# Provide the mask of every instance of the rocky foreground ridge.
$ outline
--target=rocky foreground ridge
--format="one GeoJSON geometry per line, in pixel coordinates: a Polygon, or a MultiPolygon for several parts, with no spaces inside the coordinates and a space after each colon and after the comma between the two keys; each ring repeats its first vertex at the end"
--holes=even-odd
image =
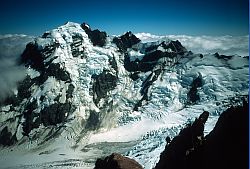
{"type": "MultiPolygon", "coordinates": [[[[161,153],[159,162],[156,165],[154,169],[229,169],[233,169],[235,168],[248,169],[248,160],[249,156],[248,152],[249,144],[249,131],[248,127],[249,111],[249,106],[248,101],[244,101],[243,106],[231,107],[221,114],[213,130],[208,135],[204,136],[204,126],[209,116],[209,112],[205,111],[192,123],[188,123],[186,127],[182,129],[178,135],[171,140],[167,137],[167,144],[164,151],[161,153]]],[[[94,169],[129,169],[144,168],[135,161],[114,153],[104,159],[98,159],[94,169]]]]}

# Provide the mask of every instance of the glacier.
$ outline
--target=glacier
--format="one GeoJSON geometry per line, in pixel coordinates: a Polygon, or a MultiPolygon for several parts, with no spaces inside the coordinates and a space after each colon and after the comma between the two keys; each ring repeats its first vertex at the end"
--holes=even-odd
{"type": "MultiPolygon", "coordinates": [[[[122,36],[107,36],[105,46],[94,45],[85,29],[90,29],[88,25],[83,29],[79,23],[68,22],[64,25],[47,32],[43,35],[32,39],[31,43],[26,48],[23,54],[25,58],[26,72],[27,77],[22,85],[25,91],[13,89],[15,95],[22,99],[14,105],[7,102],[0,106],[0,132],[6,127],[11,134],[16,137],[15,145],[0,148],[0,162],[2,168],[93,168],[96,159],[114,152],[120,153],[136,160],[146,169],[152,169],[158,161],[160,155],[166,144],[166,136],[172,138],[186,125],[188,121],[192,121],[204,111],[211,112],[205,127],[205,133],[209,133],[213,128],[221,112],[234,104],[239,104],[242,97],[248,95],[249,69],[248,48],[248,36],[235,38],[231,37],[211,37],[171,36],[158,36],[145,33],[134,34],[140,41],[120,49],[113,39],[123,40],[122,36]],[[43,59],[39,62],[28,57],[38,55],[43,59]],[[156,59],[151,57],[157,52],[163,57],[156,59]],[[177,50],[179,40],[184,47],[177,50]],[[55,117],[49,112],[54,112],[59,117],[55,117]],[[202,84],[196,86],[197,81],[202,84]]],[[[131,39],[134,35],[129,31],[123,39],[131,39]]]]}

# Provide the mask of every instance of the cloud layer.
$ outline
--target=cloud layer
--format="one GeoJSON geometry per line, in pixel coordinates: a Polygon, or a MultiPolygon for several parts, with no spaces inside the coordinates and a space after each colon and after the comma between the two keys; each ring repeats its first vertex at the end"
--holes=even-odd
{"type": "Polygon", "coordinates": [[[32,37],[27,36],[23,35],[0,35],[0,102],[4,101],[8,96],[12,95],[15,88],[17,88],[17,83],[25,78],[26,74],[26,70],[22,65],[18,65],[18,60],[25,47],[27,43],[28,42],[32,40],[32,37]]]}
{"type": "Polygon", "coordinates": [[[172,35],[162,36],[152,35],[149,33],[139,33],[135,35],[142,40],[144,42],[162,40],[170,39],[173,40],[179,40],[187,49],[192,51],[195,53],[204,53],[202,54],[211,53],[215,53],[217,52],[221,54],[230,55],[234,55],[236,54],[242,56],[248,56],[249,46],[249,36],[198,36],[176,35],[172,35]]]}

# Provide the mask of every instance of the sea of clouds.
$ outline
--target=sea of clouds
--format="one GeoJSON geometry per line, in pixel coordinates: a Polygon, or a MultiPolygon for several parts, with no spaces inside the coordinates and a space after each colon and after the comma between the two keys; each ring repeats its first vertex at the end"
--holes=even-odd
{"type": "Polygon", "coordinates": [[[205,54],[210,53],[212,54],[217,52],[220,54],[229,55],[233,55],[248,56],[249,54],[249,35],[243,36],[198,36],[176,35],[171,35],[161,36],[153,35],[149,33],[136,33],[138,34],[134,34],[144,42],[145,42],[170,39],[171,40],[179,40],[182,44],[185,47],[195,53],[200,53],[205,54]]]}

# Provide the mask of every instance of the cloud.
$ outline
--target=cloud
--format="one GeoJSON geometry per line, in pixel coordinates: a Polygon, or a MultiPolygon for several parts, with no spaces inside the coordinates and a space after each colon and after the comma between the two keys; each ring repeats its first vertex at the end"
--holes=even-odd
{"type": "Polygon", "coordinates": [[[26,69],[24,67],[20,66],[18,66],[16,60],[12,58],[10,59],[0,59],[0,102],[4,101],[5,98],[13,94],[13,90],[17,87],[17,83],[25,78],[26,73],[26,69]]]}
{"type": "Polygon", "coordinates": [[[23,35],[0,35],[0,102],[4,101],[6,98],[13,94],[14,89],[18,88],[17,87],[17,83],[25,78],[26,74],[26,70],[24,66],[18,64],[18,60],[20,59],[20,56],[25,48],[25,47],[27,43],[28,42],[32,40],[32,37],[27,36],[23,35]]]}
{"type": "Polygon", "coordinates": [[[168,40],[166,39],[175,40],[179,40],[182,44],[184,46],[189,50],[193,51],[195,53],[204,53],[202,54],[211,53],[215,53],[217,52],[221,54],[228,55],[232,55],[236,54],[242,56],[248,56],[249,46],[249,37],[248,35],[244,36],[198,36],[176,35],[172,35],[162,36],[152,35],[149,33],[139,33],[135,35],[142,40],[144,42],[154,41],[161,40],[168,40]]]}
{"type": "Polygon", "coordinates": [[[31,41],[32,41],[33,37],[25,35],[14,35],[9,34],[5,35],[0,35],[0,59],[3,58],[7,59],[10,58],[16,58],[20,57],[20,56],[25,48],[26,44],[31,41]]]}

